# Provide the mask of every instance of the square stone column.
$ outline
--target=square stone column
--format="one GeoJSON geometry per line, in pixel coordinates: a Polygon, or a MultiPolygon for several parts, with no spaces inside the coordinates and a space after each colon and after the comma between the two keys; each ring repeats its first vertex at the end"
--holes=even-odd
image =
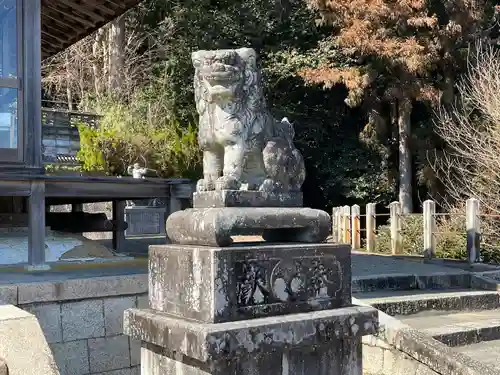
{"type": "Polygon", "coordinates": [[[351,306],[351,256],[349,246],[332,244],[243,244],[226,248],[189,245],[164,245],[151,247],[149,258],[149,310],[130,309],[125,312],[125,333],[142,341],[141,364],[141,375],[200,375],[204,374],[223,375],[285,374],[290,375],[362,375],[361,336],[377,332],[377,311],[370,307],[351,306]]]}

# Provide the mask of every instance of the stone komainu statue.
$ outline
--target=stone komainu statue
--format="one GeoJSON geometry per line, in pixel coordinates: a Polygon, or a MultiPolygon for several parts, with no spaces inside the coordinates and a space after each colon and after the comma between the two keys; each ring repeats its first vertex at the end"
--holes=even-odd
{"type": "Polygon", "coordinates": [[[196,105],[199,115],[199,145],[203,152],[203,179],[198,181],[197,191],[224,190],[258,190],[275,193],[299,192],[305,178],[305,168],[302,156],[293,144],[294,132],[292,124],[285,118],[281,121],[275,120],[266,107],[256,60],[257,56],[253,49],[242,48],[235,50],[198,51],[191,54],[195,72],[194,84],[196,105]]]}

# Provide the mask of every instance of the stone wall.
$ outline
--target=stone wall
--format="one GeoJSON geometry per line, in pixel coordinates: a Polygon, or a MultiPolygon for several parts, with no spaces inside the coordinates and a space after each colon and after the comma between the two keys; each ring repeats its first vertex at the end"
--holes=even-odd
{"type": "Polygon", "coordinates": [[[134,275],[65,280],[54,282],[30,283],[10,285],[0,285],[0,300],[16,305],[36,316],[62,375],[140,375],[140,343],[122,334],[124,310],[132,307],[147,308],[147,275],[142,275],[134,275]]]}

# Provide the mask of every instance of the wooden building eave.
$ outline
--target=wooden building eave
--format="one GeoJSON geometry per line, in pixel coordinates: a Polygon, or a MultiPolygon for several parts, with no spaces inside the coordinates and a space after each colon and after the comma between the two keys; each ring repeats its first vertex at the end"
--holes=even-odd
{"type": "Polygon", "coordinates": [[[138,4],[142,0],[41,0],[41,47],[42,59],[55,55],[121,15],[138,4]]]}

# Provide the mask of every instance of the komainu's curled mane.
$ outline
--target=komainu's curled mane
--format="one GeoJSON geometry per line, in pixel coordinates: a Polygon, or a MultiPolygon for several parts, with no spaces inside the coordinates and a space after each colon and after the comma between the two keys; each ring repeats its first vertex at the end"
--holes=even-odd
{"type": "Polygon", "coordinates": [[[192,59],[195,70],[194,84],[196,104],[199,117],[199,145],[203,152],[203,179],[198,181],[197,191],[218,190],[230,189],[235,190],[242,189],[281,192],[300,190],[305,176],[303,161],[299,151],[293,145],[293,126],[285,119],[281,122],[276,121],[271,115],[264,100],[259,71],[257,67],[257,56],[254,50],[247,48],[234,50],[198,51],[192,54],[192,59]]]}

